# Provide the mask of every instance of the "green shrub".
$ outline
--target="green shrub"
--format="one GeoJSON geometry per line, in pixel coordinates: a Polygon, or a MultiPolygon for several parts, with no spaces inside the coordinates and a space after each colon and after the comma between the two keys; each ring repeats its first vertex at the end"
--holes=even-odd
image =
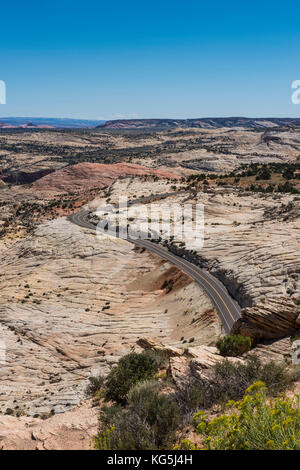
{"type": "Polygon", "coordinates": [[[144,354],[145,354],[155,362],[157,368],[160,369],[168,366],[168,357],[162,352],[149,349],[144,352],[144,354]]]}
{"type": "Polygon", "coordinates": [[[253,355],[242,362],[234,363],[226,359],[215,364],[210,380],[204,381],[197,381],[192,374],[186,385],[176,392],[175,396],[182,413],[187,416],[197,410],[210,407],[216,403],[224,403],[228,400],[238,400],[242,398],[247,388],[255,381],[263,381],[267,384],[268,390],[271,396],[275,396],[285,391],[291,385],[294,380],[285,363],[278,363],[272,362],[262,363],[259,358],[253,355]]]}
{"type": "Polygon", "coordinates": [[[168,395],[163,393],[159,393],[160,385],[153,381],[148,381],[136,385],[130,392],[128,398],[129,406],[140,418],[151,426],[157,448],[167,448],[168,443],[172,440],[173,437],[180,420],[180,415],[178,406],[174,400],[168,395]]]}
{"type": "Polygon", "coordinates": [[[137,353],[133,352],[121,358],[116,366],[113,367],[106,379],[105,383],[104,396],[105,400],[109,401],[111,400],[117,403],[124,404],[127,400],[127,395],[131,387],[132,387],[139,382],[146,380],[153,377],[159,368],[157,360],[146,351],[142,353],[137,353]]]}
{"type": "Polygon", "coordinates": [[[94,446],[96,450],[151,450],[155,449],[154,437],[150,426],[144,422],[136,415],[123,410],[118,417],[115,425],[106,428],[96,436],[94,438],[94,446]]]}
{"type": "Polygon", "coordinates": [[[162,286],[162,289],[166,289],[166,293],[167,293],[171,292],[174,287],[174,280],[172,279],[168,280],[165,280],[162,286]]]}
{"type": "Polygon", "coordinates": [[[101,375],[97,375],[99,376],[91,376],[88,378],[89,382],[85,390],[85,393],[87,397],[93,397],[103,386],[105,378],[101,375]]]}
{"type": "Polygon", "coordinates": [[[300,450],[300,406],[299,396],[294,399],[280,397],[270,401],[267,397],[267,390],[263,382],[257,382],[248,388],[244,397],[241,401],[235,402],[230,402],[226,405],[233,410],[228,414],[220,416],[209,422],[205,414],[201,412],[194,416],[197,432],[204,437],[203,443],[210,450],[264,450],[268,449],[277,450],[300,450]]]}
{"type": "Polygon", "coordinates": [[[256,381],[261,381],[265,382],[268,388],[270,395],[274,396],[286,390],[292,383],[292,377],[284,363],[276,363],[272,361],[263,364],[257,356],[253,355],[247,359],[242,363],[233,363],[227,360],[218,363],[214,365],[215,383],[225,399],[231,399],[235,400],[240,399],[251,384],[256,381]]]}
{"type": "Polygon", "coordinates": [[[223,338],[221,338],[217,341],[216,345],[219,351],[222,356],[239,356],[246,352],[250,351],[251,345],[251,338],[246,336],[238,335],[229,335],[223,338]]]}
{"type": "Polygon", "coordinates": [[[289,373],[284,363],[278,363],[271,361],[261,365],[258,376],[258,379],[266,384],[268,391],[271,396],[276,396],[283,392],[291,386],[293,382],[293,377],[291,373],[289,373]]]}
{"type": "Polygon", "coordinates": [[[195,378],[191,377],[185,382],[185,385],[176,390],[174,396],[177,403],[181,411],[181,415],[185,417],[185,421],[188,422],[194,413],[196,411],[205,406],[210,406],[213,402],[211,399],[210,387],[209,384],[201,381],[197,381],[195,378]]]}
{"type": "Polygon", "coordinates": [[[102,405],[102,406],[100,410],[99,417],[99,423],[100,421],[102,427],[110,427],[115,425],[118,421],[121,414],[123,413],[124,409],[121,405],[117,404],[105,405],[106,404],[102,405]]]}
{"type": "Polygon", "coordinates": [[[173,443],[175,439],[175,434],[180,420],[180,416],[178,406],[172,398],[160,391],[161,387],[159,383],[153,380],[143,382],[138,384],[131,389],[128,395],[128,400],[126,408],[116,405],[103,407],[100,413],[100,422],[101,430],[94,440],[96,449],[103,450],[139,450],[168,449],[173,443]]]}

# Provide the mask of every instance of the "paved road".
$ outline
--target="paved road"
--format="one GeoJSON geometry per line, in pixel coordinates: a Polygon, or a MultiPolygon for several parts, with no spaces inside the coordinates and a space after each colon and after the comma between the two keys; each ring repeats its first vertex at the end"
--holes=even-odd
{"type": "MultiPolygon", "coordinates": [[[[223,284],[217,279],[205,270],[201,269],[193,264],[182,258],[173,254],[165,248],[160,246],[155,243],[148,240],[133,240],[129,238],[127,240],[135,245],[146,249],[177,266],[183,271],[190,276],[201,286],[211,299],[223,324],[226,333],[230,332],[234,324],[241,316],[241,309],[235,300],[231,297],[223,284]]],[[[88,211],[80,211],[68,217],[72,222],[82,227],[95,231],[96,229],[95,225],[87,220],[88,211]]]]}

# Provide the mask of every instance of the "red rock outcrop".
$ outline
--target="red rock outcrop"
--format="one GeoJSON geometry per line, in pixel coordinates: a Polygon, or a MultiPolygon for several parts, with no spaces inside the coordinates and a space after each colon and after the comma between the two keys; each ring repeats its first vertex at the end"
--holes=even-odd
{"type": "Polygon", "coordinates": [[[103,188],[112,184],[118,177],[151,175],[160,178],[180,179],[180,176],[167,172],[148,168],[134,164],[123,163],[111,164],[89,163],[80,163],[78,164],[69,166],[54,172],[41,178],[33,183],[33,188],[37,190],[72,191],[80,191],[95,188],[103,188]]]}

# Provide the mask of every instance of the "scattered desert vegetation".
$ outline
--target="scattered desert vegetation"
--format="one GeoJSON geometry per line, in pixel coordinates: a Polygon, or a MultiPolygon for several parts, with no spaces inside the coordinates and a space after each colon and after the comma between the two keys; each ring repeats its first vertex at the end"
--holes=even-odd
{"type": "MultiPolygon", "coordinates": [[[[199,412],[194,415],[194,423],[198,434],[202,436],[203,447],[209,450],[300,450],[300,405],[299,398],[287,398],[279,397],[269,400],[267,396],[267,388],[263,382],[256,382],[247,389],[245,395],[241,401],[229,401],[226,407],[228,412],[210,420],[203,412],[199,412]]],[[[174,448],[179,449],[195,450],[200,448],[196,444],[186,439],[174,448]]]]}
{"type": "Polygon", "coordinates": [[[250,337],[239,335],[228,335],[227,337],[221,338],[217,341],[216,345],[219,351],[222,356],[239,356],[249,351],[251,347],[252,342],[250,337]]]}
{"type": "Polygon", "coordinates": [[[230,186],[241,191],[247,191],[261,193],[281,193],[298,194],[300,183],[300,163],[270,163],[266,164],[255,163],[243,164],[232,172],[219,175],[214,173],[209,174],[205,173],[192,174],[181,180],[185,183],[187,189],[195,191],[204,190],[208,190],[214,187],[226,187],[230,186]]]}
{"type": "Polygon", "coordinates": [[[186,380],[182,387],[176,387],[168,375],[166,360],[161,354],[146,352],[140,353],[131,353],[121,359],[106,378],[91,378],[92,385],[86,391],[93,396],[95,407],[100,403],[99,431],[94,440],[94,447],[99,450],[115,450],[170,449],[174,447],[178,449],[194,449],[206,447],[213,449],[265,449],[298,448],[300,444],[300,436],[299,409],[295,399],[281,398],[273,398],[291,388],[296,377],[286,364],[271,361],[263,363],[254,355],[240,362],[231,362],[226,359],[217,363],[213,368],[209,380],[198,380],[191,374],[186,376],[186,380]],[[193,442],[183,438],[193,428],[193,422],[196,426],[196,432],[204,436],[201,441],[193,442]],[[240,414],[223,412],[228,409],[228,403],[233,408],[240,410],[240,414]],[[210,421],[206,414],[210,416],[213,409],[218,417],[210,421]],[[283,423],[287,423],[280,435],[275,432],[283,423]],[[239,433],[234,432],[238,427],[239,433]]]}
{"type": "MultiPolygon", "coordinates": [[[[80,418],[81,440],[89,445],[91,435],[96,449],[183,449],[298,448],[299,431],[296,399],[279,397],[284,393],[293,396],[293,384],[299,380],[296,368],[291,365],[291,341],[299,335],[299,173],[299,123],[280,122],[270,129],[258,120],[236,129],[233,122],[217,121],[209,129],[194,121],[191,128],[161,122],[152,128],[116,129],[114,123],[96,129],[54,130],[4,129],[0,131],[1,180],[0,185],[2,268],[1,332],[7,339],[7,366],[4,370],[5,384],[0,399],[2,426],[9,430],[12,420],[22,426],[21,417],[49,427],[51,436],[56,435],[50,424],[64,416],[74,425],[69,411],[80,409],[90,372],[96,367],[99,375],[92,375],[87,388],[88,420],[94,420],[94,429],[84,434],[80,418]],[[205,241],[203,249],[196,251],[189,243],[161,233],[157,242],[175,254],[210,272],[223,284],[242,309],[243,320],[233,334],[224,338],[216,310],[204,291],[189,278],[144,250],[133,249],[127,242],[106,237],[97,245],[94,234],[72,224],[68,216],[85,205],[91,209],[91,220],[96,220],[94,211],[99,205],[116,202],[124,194],[141,204],[198,203],[205,205],[205,241]],[[156,341],[163,341],[171,348],[180,348],[179,356],[171,357],[152,351],[136,352],[131,349],[146,332],[156,341]],[[274,418],[276,409],[284,410],[292,433],[287,432],[283,413],[274,418]],[[196,360],[184,355],[184,351],[194,349],[196,360]],[[234,427],[240,430],[240,440],[236,439],[234,427]],[[198,360],[198,347],[204,359],[198,360]],[[247,430],[241,426],[247,419],[247,430]],[[272,427],[267,433],[265,423],[272,427]]],[[[26,446],[33,445],[30,434],[26,446]]],[[[33,443],[43,449],[44,443],[33,443]]],[[[138,222],[136,215],[130,222],[138,222]]]]}

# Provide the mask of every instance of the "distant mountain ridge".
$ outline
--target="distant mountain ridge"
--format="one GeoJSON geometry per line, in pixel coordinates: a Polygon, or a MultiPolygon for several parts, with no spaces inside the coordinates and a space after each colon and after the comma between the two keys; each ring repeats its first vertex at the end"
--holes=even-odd
{"type": "Polygon", "coordinates": [[[104,120],[90,120],[82,119],[60,118],[51,118],[17,117],[2,117],[0,120],[0,129],[19,128],[29,129],[40,128],[93,128],[105,122],[104,120]]]}
{"type": "Polygon", "coordinates": [[[128,119],[110,120],[108,121],[102,120],[76,119],[68,118],[10,117],[0,117],[0,129],[51,129],[55,128],[68,129],[84,129],[93,128],[106,130],[113,129],[157,129],[190,128],[217,129],[222,127],[233,128],[239,127],[252,129],[255,128],[269,129],[278,127],[295,126],[300,126],[300,118],[258,118],[236,117],[203,118],[187,119],[170,119],[166,118],[158,119],[128,119]]]}
{"type": "Polygon", "coordinates": [[[231,128],[235,127],[252,128],[267,128],[287,126],[300,126],[300,118],[256,118],[234,117],[209,118],[187,119],[137,119],[119,120],[107,121],[104,123],[97,126],[97,128],[104,129],[128,129],[151,128],[196,128],[215,129],[225,127],[231,128]]]}

